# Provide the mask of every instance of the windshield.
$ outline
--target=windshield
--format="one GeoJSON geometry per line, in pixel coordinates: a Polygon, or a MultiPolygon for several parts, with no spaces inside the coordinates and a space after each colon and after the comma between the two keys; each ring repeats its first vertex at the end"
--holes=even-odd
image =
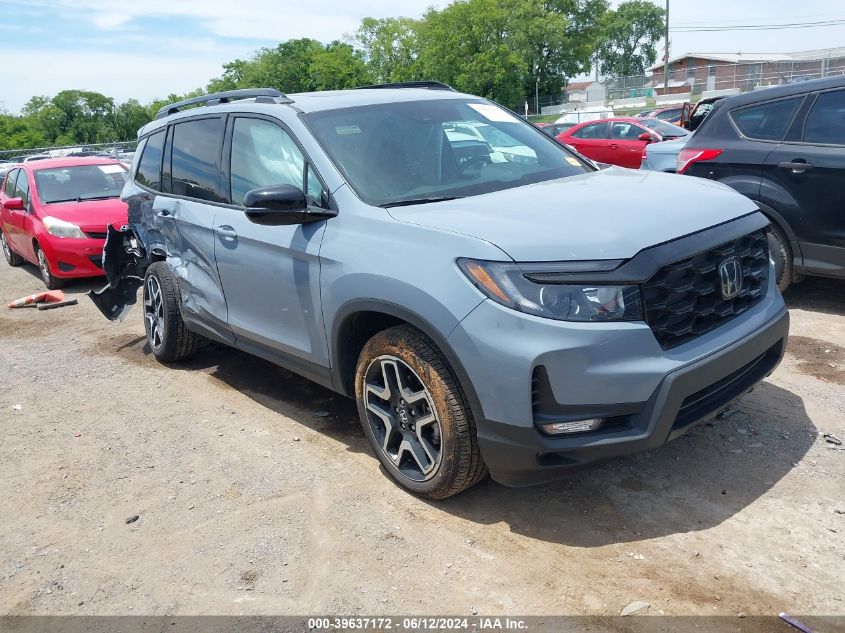
{"type": "Polygon", "coordinates": [[[61,202],[105,199],[119,197],[127,178],[127,170],[121,164],[104,164],[102,165],[83,165],[39,170],[35,172],[36,187],[40,200],[45,204],[61,202]]]}
{"type": "Polygon", "coordinates": [[[303,118],[319,142],[359,196],[371,205],[386,206],[410,202],[424,202],[475,195],[592,171],[588,165],[534,127],[495,105],[478,100],[442,99],[369,105],[307,114],[303,118]]]}
{"type": "Polygon", "coordinates": [[[658,133],[665,138],[674,138],[688,135],[689,133],[686,129],[658,119],[651,118],[642,120],[642,124],[658,133]]]}

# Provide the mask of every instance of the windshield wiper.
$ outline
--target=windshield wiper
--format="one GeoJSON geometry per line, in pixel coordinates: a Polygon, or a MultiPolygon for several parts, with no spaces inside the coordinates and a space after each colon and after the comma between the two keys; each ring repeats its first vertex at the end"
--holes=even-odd
{"type": "Polygon", "coordinates": [[[386,203],[379,205],[380,207],[385,208],[423,204],[454,200],[463,198],[463,196],[435,196],[433,197],[426,197],[402,199],[386,203]]]}
{"type": "Polygon", "coordinates": [[[51,200],[45,202],[44,204],[51,204],[69,202],[76,202],[78,203],[83,201],[102,200],[107,199],[118,198],[120,194],[114,194],[112,195],[99,196],[91,197],[84,197],[78,196],[70,198],[65,199],[51,200]]]}

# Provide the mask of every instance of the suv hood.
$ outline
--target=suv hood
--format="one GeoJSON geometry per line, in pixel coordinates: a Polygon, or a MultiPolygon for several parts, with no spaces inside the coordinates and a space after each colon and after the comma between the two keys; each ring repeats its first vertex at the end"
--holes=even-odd
{"type": "Polygon", "coordinates": [[[755,203],[722,184],[697,178],[645,171],[611,168],[606,170],[456,200],[389,209],[391,216],[398,220],[467,235],[491,242],[517,262],[615,259],[628,259],[645,248],[682,237],[758,210],[755,203]]]}

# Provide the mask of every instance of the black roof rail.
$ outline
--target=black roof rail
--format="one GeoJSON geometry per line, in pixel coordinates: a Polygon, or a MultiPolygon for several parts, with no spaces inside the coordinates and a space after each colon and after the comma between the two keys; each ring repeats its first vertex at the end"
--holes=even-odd
{"type": "Polygon", "coordinates": [[[453,87],[443,82],[426,80],[420,81],[410,81],[390,83],[377,84],[361,86],[357,89],[392,89],[415,88],[422,88],[434,90],[439,90],[456,91],[453,87]]]}
{"type": "Polygon", "coordinates": [[[234,100],[255,98],[257,102],[272,103],[292,103],[293,101],[276,89],[264,88],[257,89],[243,89],[214,93],[188,99],[167,105],[161,108],[156,115],[155,119],[160,119],[178,112],[188,106],[200,104],[205,105],[216,105],[226,103],[234,100]]]}

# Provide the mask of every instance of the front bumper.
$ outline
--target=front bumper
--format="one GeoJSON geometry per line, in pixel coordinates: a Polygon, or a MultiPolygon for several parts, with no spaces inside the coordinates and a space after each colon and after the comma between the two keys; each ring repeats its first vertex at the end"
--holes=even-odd
{"type": "Polygon", "coordinates": [[[789,316],[784,308],[763,327],[729,346],[698,361],[682,367],[666,375],[647,401],[622,406],[637,412],[619,417],[621,423],[606,429],[580,435],[551,437],[541,433],[535,426],[523,427],[484,419],[477,421],[477,432],[482,454],[494,480],[509,486],[524,486],[552,481],[574,470],[610,458],[656,448],[679,436],[695,425],[711,418],[735,400],[749,391],[775,369],[783,356],[788,334],[789,316]]]}
{"type": "Polygon", "coordinates": [[[104,276],[101,262],[103,247],[106,240],[98,238],[58,238],[50,236],[40,238],[39,242],[50,263],[52,275],[58,278],[74,278],[104,276]]]}

